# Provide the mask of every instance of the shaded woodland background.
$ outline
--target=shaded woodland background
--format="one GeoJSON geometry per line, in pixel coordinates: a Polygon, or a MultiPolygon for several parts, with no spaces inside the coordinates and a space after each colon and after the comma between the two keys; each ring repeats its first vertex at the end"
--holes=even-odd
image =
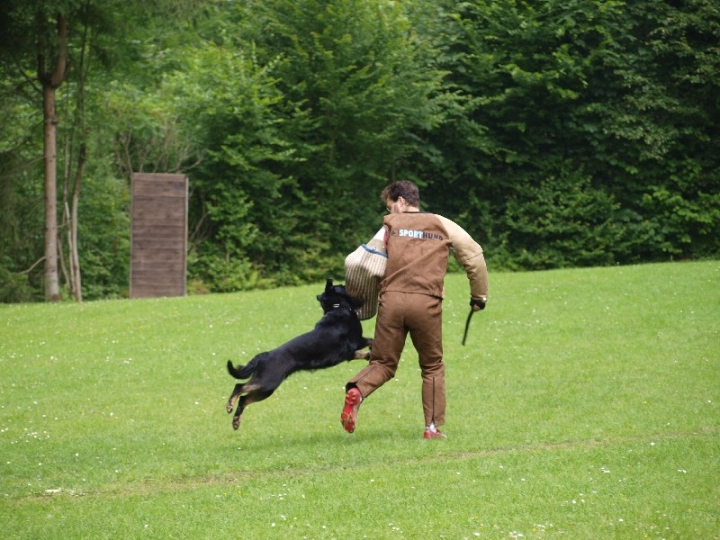
{"type": "Polygon", "coordinates": [[[547,0],[472,2],[412,0],[156,0],[4,0],[0,12],[0,302],[126,297],[129,257],[129,187],[132,172],[183,172],[190,177],[188,278],[190,292],[221,292],[342,279],[344,256],[377,232],[384,209],[377,195],[388,181],[405,177],[420,184],[424,208],[457,220],[483,245],[491,271],[514,271],[720,257],[720,8],[713,0],[547,0]]]}

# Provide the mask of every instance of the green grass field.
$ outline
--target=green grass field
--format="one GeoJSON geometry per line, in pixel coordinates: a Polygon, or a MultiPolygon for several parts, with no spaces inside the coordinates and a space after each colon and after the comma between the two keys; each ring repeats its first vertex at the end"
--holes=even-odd
{"type": "MultiPolygon", "coordinates": [[[[409,341],[397,376],[362,405],[355,434],[344,433],[339,422],[345,383],[363,364],[357,360],[320,372],[295,374],[267,401],[248,407],[240,431],[234,431],[224,405],[234,383],[224,370],[227,359],[241,362],[311,328],[322,314],[315,299],[323,284],[287,289],[172,299],[0,306],[0,538],[378,539],[418,538],[720,539],[720,265],[717,261],[492,275],[489,308],[473,317],[466,347],[460,345],[470,295],[464,275],[448,275],[444,322],[448,396],[447,441],[424,441],[417,356],[409,341]]],[[[367,336],[372,334],[374,320],[364,322],[367,336]]]]}

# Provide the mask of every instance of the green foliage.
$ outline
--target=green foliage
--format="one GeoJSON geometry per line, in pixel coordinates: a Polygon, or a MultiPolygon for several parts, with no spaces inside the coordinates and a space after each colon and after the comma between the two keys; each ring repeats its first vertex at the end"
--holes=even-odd
{"type": "Polygon", "coordinates": [[[34,292],[28,281],[27,275],[13,272],[8,269],[12,267],[12,261],[7,256],[0,260],[0,303],[29,302],[36,299],[34,292]]]}
{"type": "Polygon", "coordinates": [[[214,255],[210,253],[202,256],[191,258],[188,265],[192,268],[192,275],[197,282],[203,284],[202,294],[212,291],[217,292],[230,292],[271,287],[275,282],[260,279],[259,273],[249,261],[224,258],[219,255],[214,255]]]}
{"type": "MultiPolygon", "coordinates": [[[[439,87],[440,73],[420,69],[418,52],[422,47],[399,6],[392,3],[334,1],[268,2],[254,6],[238,4],[228,11],[243,33],[232,37],[219,30],[213,43],[186,52],[184,68],[174,73],[169,84],[175,97],[182,97],[184,112],[207,154],[190,179],[193,187],[192,219],[197,235],[193,240],[199,266],[191,269],[191,274],[216,290],[208,269],[252,266],[239,276],[258,274],[276,284],[297,284],[344,274],[340,253],[350,252],[360,242],[366,241],[380,225],[379,213],[371,212],[337,212],[337,201],[366,203],[369,188],[378,193],[394,163],[413,148],[411,129],[420,126],[428,130],[436,121],[441,104],[430,101],[430,93],[439,87]]],[[[224,291],[228,284],[255,283],[243,277],[216,284],[224,291]]],[[[228,23],[225,19],[218,24],[223,31],[228,23]]]]}
{"type": "MultiPolygon", "coordinates": [[[[549,178],[563,178],[563,170],[578,169],[574,188],[581,189],[588,178],[600,208],[611,198],[618,206],[612,233],[599,242],[613,252],[604,260],[625,262],[718,254],[717,234],[707,235],[720,227],[714,205],[720,186],[717,166],[718,138],[713,120],[717,115],[718,68],[720,51],[712,45],[720,27],[718,12],[705,1],[693,3],[635,2],[630,8],[622,2],[550,1],[528,4],[509,2],[447,4],[446,60],[451,82],[467,96],[464,111],[438,130],[432,141],[441,159],[420,159],[417,175],[439,176],[452,193],[468,193],[467,228],[483,241],[491,259],[500,249],[503,266],[534,269],[535,249],[513,231],[519,209],[513,207],[514,201],[531,201],[534,187],[549,178]],[[617,244],[605,243],[615,237],[617,244]]],[[[591,235],[579,235],[587,242],[571,251],[562,238],[549,238],[539,225],[532,235],[550,241],[544,248],[555,255],[539,254],[538,259],[551,266],[603,263],[603,257],[587,256],[596,251],[591,235]]],[[[441,211],[462,216],[460,205],[442,194],[442,185],[428,186],[441,211]]],[[[568,229],[565,214],[553,211],[552,229],[568,229]]],[[[572,188],[563,180],[553,189],[558,192],[572,188]]]]}
{"type": "Polygon", "coordinates": [[[364,211],[336,212],[336,204],[370,206],[394,168],[415,149],[418,131],[431,129],[442,117],[445,98],[440,91],[443,73],[426,61],[431,55],[422,39],[414,31],[400,3],[359,0],[336,0],[331,2],[278,0],[250,6],[244,14],[248,37],[257,47],[259,62],[275,62],[272,70],[283,98],[278,109],[286,118],[286,133],[293,141],[299,160],[287,164],[286,173],[296,178],[303,195],[302,221],[314,220],[315,236],[328,242],[334,253],[352,249],[374,232],[379,224],[378,214],[364,211]]]}
{"type": "Polygon", "coordinates": [[[41,184],[32,180],[42,175],[41,165],[31,161],[33,153],[38,148],[29,141],[13,141],[18,145],[6,152],[0,152],[0,295],[1,301],[27,301],[31,299],[41,299],[42,268],[43,246],[42,240],[43,220],[41,184]]]}
{"type": "Polygon", "coordinates": [[[83,201],[79,223],[80,264],[83,271],[83,282],[84,296],[90,300],[94,299],[126,297],[128,293],[130,252],[130,224],[127,212],[129,201],[129,190],[126,181],[109,177],[87,175],[83,190],[83,201]]]}
{"type": "Polygon", "coordinates": [[[286,258],[307,245],[304,235],[309,229],[300,229],[295,209],[297,199],[295,178],[282,173],[283,164],[298,162],[299,158],[286,133],[287,124],[275,108],[281,98],[269,69],[259,66],[252,55],[234,51],[224,46],[208,44],[202,48],[189,51],[186,56],[187,68],[173,72],[166,83],[168,90],[181,104],[178,110],[185,126],[205,148],[205,155],[191,177],[191,223],[193,250],[197,255],[198,267],[190,267],[191,275],[205,282],[214,290],[232,290],[233,286],[244,283],[251,287],[256,283],[268,283],[282,266],[293,265],[301,272],[300,260],[286,258]],[[229,275],[241,268],[245,269],[233,280],[229,275]],[[250,277],[257,274],[263,278],[250,277]]]}
{"type": "Polygon", "coordinates": [[[202,290],[221,291],[299,284],[343,276],[343,257],[377,230],[384,210],[376,196],[388,181],[404,177],[420,184],[424,208],[454,218],[481,242],[492,268],[530,269],[716,257],[720,256],[720,139],[717,124],[720,89],[720,16],[713,0],[675,1],[563,0],[472,2],[403,0],[283,0],[222,2],[199,0],[144,2],[111,0],[11,1],[0,4],[0,261],[7,290],[42,291],[43,222],[42,217],[42,109],[36,79],[38,53],[54,49],[53,13],[67,14],[70,68],[58,93],[59,176],[74,178],[80,144],[88,149],[79,209],[82,272],[86,298],[123,296],[127,286],[128,212],[127,183],[133,171],[184,172],[191,178],[189,278],[202,290]]]}
{"type": "Polygon", "coordinates": [[[516,269],[545,269],[569,266],[604,266],[616,262],[614,250],[621,242],[621,233],[614,221],[614,214],[618,206],[611,197],[602,191],[591,187],[589,178],[560,167],[560,177],[543,180],[539,185],[527,185],[517,186],[517,192],[506,202],[505,231],[501,246],[494,255],[494,261],[505,267],[516,269]]]}

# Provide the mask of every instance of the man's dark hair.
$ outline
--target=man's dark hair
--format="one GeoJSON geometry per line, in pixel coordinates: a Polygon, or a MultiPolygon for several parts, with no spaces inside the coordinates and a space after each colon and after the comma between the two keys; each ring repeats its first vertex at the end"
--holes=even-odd
{"type": "Polygon", "coordinates": [[[420,207],[420,199],[418,187],[412,182],[405,180],[399,180],[385,187],[380,196],[383,203],[385,203],[388,198],[395,203],[399,197],[403,197],[410,206],[420,207]]]}

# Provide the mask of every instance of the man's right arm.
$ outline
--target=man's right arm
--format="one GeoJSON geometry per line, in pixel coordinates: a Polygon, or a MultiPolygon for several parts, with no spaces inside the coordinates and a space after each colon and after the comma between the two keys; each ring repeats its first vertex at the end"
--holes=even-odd
{"type": "Polygon", "coordinates": [[[443,225],[448,232],[456,260],[462,265],[465,270],[470,283],[471,295],[471,299],[478,300],[487,301],[489,289],[488,274],[483,252],[482,247],[461,227],[451,220],[438,215],[443,225]]]}

